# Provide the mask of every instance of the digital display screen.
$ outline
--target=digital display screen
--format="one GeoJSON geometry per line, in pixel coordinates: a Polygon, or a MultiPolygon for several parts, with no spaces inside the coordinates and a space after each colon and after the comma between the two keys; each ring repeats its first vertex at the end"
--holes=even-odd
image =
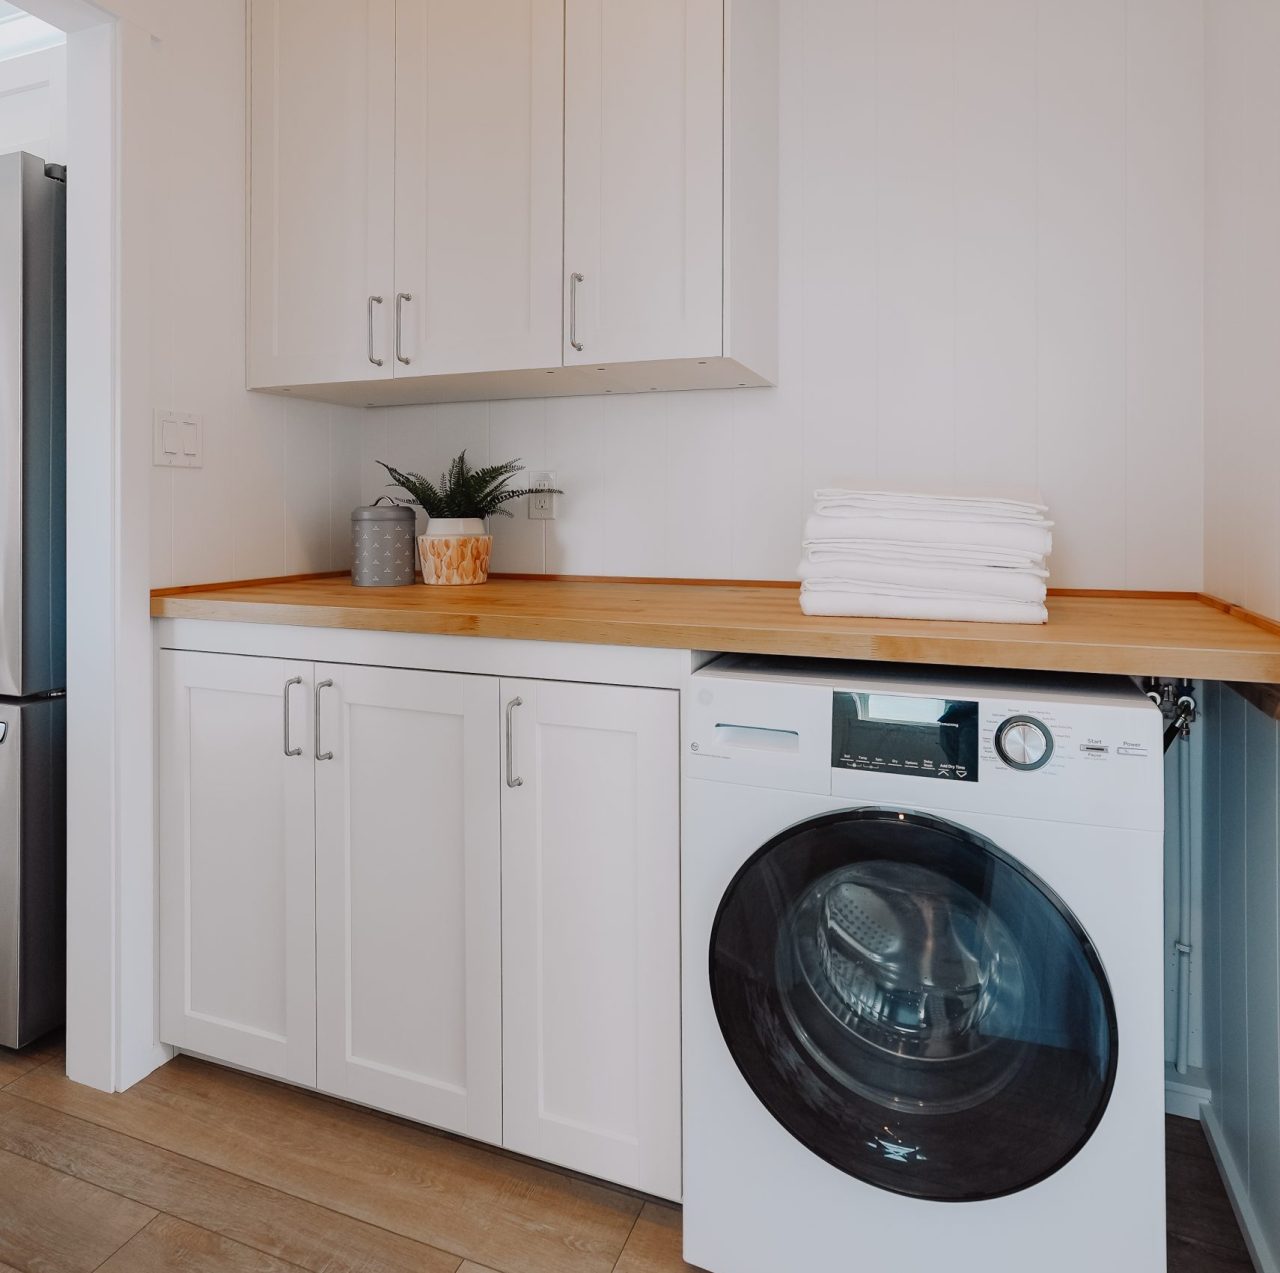
{"type": "Polygon", "coordinates": [[[978,702],[880,693],[836,691],[833,700],[832,767],[898,773],[915,776],[967,782],[978,782],[979,733],[978,702]]]}

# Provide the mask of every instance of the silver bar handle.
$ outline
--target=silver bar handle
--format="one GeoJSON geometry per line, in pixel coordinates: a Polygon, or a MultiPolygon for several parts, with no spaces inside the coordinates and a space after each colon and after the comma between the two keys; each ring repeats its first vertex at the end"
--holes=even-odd
{"type": "Polygon", "coordinates": [[[300,675],[286,680],[283,691],[283,752],[286,757],[296,757],[302,755],[302,747],[291,747],[290,690],[292,686],[303,684],[303,679],[300,675]]]}
{"type": "Polygon", "coordinates": [[[408,365],[411,360],[402,353],[402,327],[403,303],[413,299],[411,294],[401,292],[396,294],[395,327],[395,357],[401,364],[408,365]]]}
{"type": "Polygon", "coordinates": [[[328,761],[334,759],[333,751],[321,752],[321,692],[326,688],[332,687],[335,682],[331,679],[326,679],[316,685],[314,693],[314,752],[316,761],[328,761]]]}
{"type": "Polygon", "coordinates": [[[523,785],[523,779],[515,774],[513,715],[514,710],[523,705],[523,700],[518,696],[509,701],[506,707],[506,735],[505,739],[506,757],[506,784],[508,788],[515,788],[523,785]]]}
{"type": "Polygon", "coordinates": [[[585,281],[583,274],[575,272],[570,275],[570,345],[577,351],[581,352],[584,348],[584,344],[577,337],[577,302],[578,286],[585,281]]]}
{"type": "Polygon", "coordinates": [[[367,310],[367,353],[369,362],[376,366],[380,367],[384,365],[383,360],[375,356],[374,343],[374,316],[373,312],[375,303],[380,306],[383,302],[383,297],[372,295],[368,297],[367,310]]]}

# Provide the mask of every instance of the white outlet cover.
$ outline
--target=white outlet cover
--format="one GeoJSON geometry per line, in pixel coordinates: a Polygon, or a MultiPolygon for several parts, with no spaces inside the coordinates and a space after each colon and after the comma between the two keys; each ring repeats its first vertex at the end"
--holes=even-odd
{"type": "Polygon", "coordinates": [[[153,450],[153,464],[158,467],[177,468],[201,468],[203,464],[203,417],[196,413],[157,409],[154,412],[153,450]]]}
{"type": "Polygon", "coordinates": [[[528,486],[532,488],[548,488],[548,493],[544,495],[533,494],[528,497],[528,517],[532,520],[554,520],[556,516],[555,505],[555,495],[549,492],[555,485],[555,473],[550,471],[531,471],[528,476],[528,486]]]}

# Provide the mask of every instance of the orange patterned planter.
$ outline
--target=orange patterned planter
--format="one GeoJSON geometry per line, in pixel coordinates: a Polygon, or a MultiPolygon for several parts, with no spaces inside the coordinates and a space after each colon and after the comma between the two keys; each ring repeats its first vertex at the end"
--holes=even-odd
{"type": "Polygon", "coordinates": [[[487,579],[492,547],[492,536],[487,534],[451,535],[427,535],[420,536],[418,542],[424,583],[444,585],[469,585],[485,583],[487,579]]]}

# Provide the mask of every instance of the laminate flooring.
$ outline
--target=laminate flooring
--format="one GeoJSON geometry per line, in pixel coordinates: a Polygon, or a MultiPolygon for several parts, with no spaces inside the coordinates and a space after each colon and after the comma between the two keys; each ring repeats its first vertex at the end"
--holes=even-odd
{"type": "MultiPolygon", "coordinates": [[[[110,1096],[70,1082],[63,1074],[62,1051],[55,1039],[18,1054],[0,1049],[0,1273],[355,1273],[672,1273],[693,1268],[680,1259],[680,1209],[363,1109],[181,1056],[125,1093],[110,1096]]],[[[1252,1267],[1198,1123],[1171,1118],[1168,1132],[1169,1273],[1239,1273],[1252,1267]]]]}

